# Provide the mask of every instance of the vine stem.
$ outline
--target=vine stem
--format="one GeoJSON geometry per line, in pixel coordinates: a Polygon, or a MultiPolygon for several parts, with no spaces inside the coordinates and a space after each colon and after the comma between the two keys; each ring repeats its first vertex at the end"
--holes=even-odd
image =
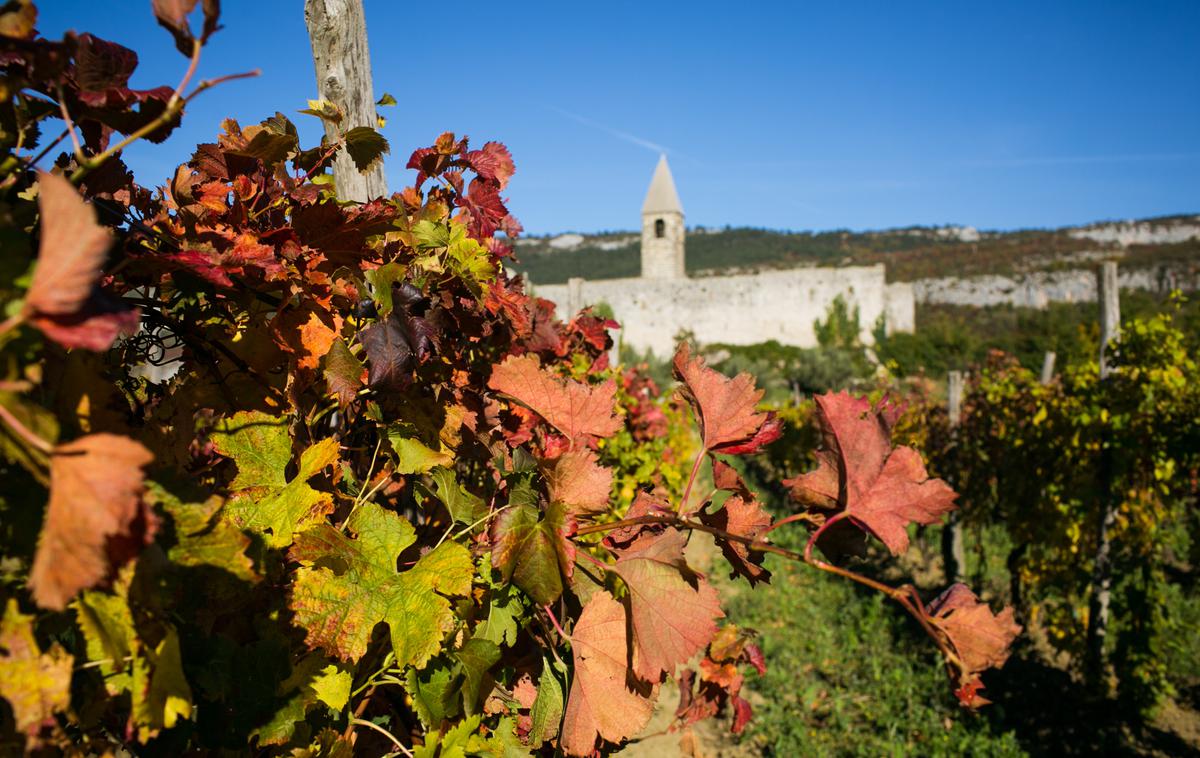
{"type": "Polygon", "coordinates": [[[703,448],[698,452],[680,502],[680,510],[686,513],[688,508],[688,503],[693,486],[699,472],[700,467],[705,455],[705,449],[703,448]]]}
{"type": "Polygon", "coordinates": [[[29,429],[4,406],[0,404],[0,419],[11,428],[14,433],[27,443],[36,449],[48,455],[52,453],[53,446],[29,429]]]}
{"type": "MultiPolygon", "coordinates": [[[[184,91],[197,70],[203,47],[198,39],[193,41],[193,51],[188,68],[178,86],[173,92],[162,113],[156,118],[127,136],[123,140],[91,158],[81,157],[80,166],[71,174],[70,181],[77,184],[89,171],[98,167],[130,144],[145,137],[167,124],[182,112],[185,106],[200,93],[214,86],[232,80],[257,76],[261,73],[258,69],[248,72],[233,74],[200,82],[192,93],[185,96],[184,91]]],[[[67,120],[73,141],[75,137],[72,123],[67,120]]],[[[60,105],[66,118],[65,104],[60,96],[60,105]]]]}
{"type": "Polygon", "coordinates": [[[563,629],[556,617],[550,605],[546,605],[542,606],[549,617],[554,627],[562,639],[570,641],[571,637],[563,629]]]}
{"type": "Polygon", "coordinates": [[[391,740],[398,750],[409,758],[413,758],[413,753],[407,748],[389,731],[367,720],[359,718],[355,718],[351,720],[351,726],[364,726],[374,730],[382,734],[391,740]]]}
{"type": "Polygon", "coordinates": [[[0,335],[4,334],[23,323],[25,319],[25,316],[23,312],[19,312],[0,323],[0,335]]]}

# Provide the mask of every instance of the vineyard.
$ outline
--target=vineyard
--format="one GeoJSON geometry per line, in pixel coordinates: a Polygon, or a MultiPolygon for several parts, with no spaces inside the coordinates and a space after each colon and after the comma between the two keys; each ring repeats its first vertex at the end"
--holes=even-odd
{"type": "MultiPolygon", "coordinates": [[[[996,351],[968,375],[959,417],[948,414],[939,384],[866,365],[845,309],[818,326],[822,347],[802,354],[737,353],[683,340],[669,362],[615,361],[618,324],[588,309],[562,320],[513,273],[521,227],[502,196],[518,167],[506,145],[445,133],[409,154],[403,189],[362,203],[339,196],[339,163],[368,176],[395,148],[328,99],[299,111],[323,124],[325,138],[306,146],[284,112],[247,126],[229,119],[155,187],[139,185],[121,157],[130,144],[166,140],[196,97],[215,98],[253,72],[210,75],[205,43],[222,29],[217,0],[154,0],[153,14],[179,50],[179,71],[150,73],[179,84],[132,90],[136,52],[83,32],[56,41],[37,36],[35,5],[18,0],[0,8],[0,606],[0,753],[50,755],[496,756],[613,754],[664,735],[686,755],[726,750],[751,754],[1020,754],[1041,738],[1018,724],[1021,678],[1036,664],[1100,713],[1110,707],[1136,732],[1166,708],[1183,711],[1200,686],[1200,651],[1187,632],[1200,618],[1194,578],[1200,555],[1200,379],[1194,331],[1180,327],[1176,300],[1125,323],[1103,374],[1090,356],[1072,360],[1049,382],[996,351]],[[946,564],[937,545],[948,529],[960,529],[966,565],[946,564]]],[[[1144,737],[1126,739],[1132,749],[1188,749],[1144,737]]]]}

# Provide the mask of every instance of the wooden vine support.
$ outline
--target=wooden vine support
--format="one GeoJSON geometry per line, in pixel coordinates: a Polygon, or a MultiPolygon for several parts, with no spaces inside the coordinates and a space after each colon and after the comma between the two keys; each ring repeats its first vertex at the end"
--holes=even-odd
{"type": "MultiPolygon", "coordinates": [[[[319,98],[338,106],[345,115],[345,120],[340,126],[325,122],[326,135],[331,142],[339,140],[342,132],[355,127],[377,128],[378,122],[373,86],[363,0],[305,0],[305,19],[312,48],[319,98]]],[[[382,164],[378,163],[365,173],[360,173],[344,147],[337,153],[334,163],[334,177],[338,198],[344,201],[364,202],[387,195],[386,180],[382,164]]]]}

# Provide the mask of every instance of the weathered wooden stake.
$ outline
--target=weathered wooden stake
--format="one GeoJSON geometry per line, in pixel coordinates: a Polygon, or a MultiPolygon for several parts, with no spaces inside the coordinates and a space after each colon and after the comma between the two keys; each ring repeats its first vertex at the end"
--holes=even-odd
{"type": "Polygon", "coordinates": [[[1099,357],[1101,379],[1107,377],[1111,368],[1108,359],[1109,343],[1119,339],[1120,313],[1118,275],[1117,262],[1110,261],[1102,264],[1098,274],[1098,298],[1100,306],[1100,315],[1101,341],[1099,357]]]}
{"type": "Polygon", "coordinates": [[[1053,351],[1047,351],[1044,356],[1043,365],[1041,370],[1040,381],[1041,385],[1048,385],[1053,379],[1056,360],[1056,353],[1053,351]]]}
{"type": "MultiPolygon", "coordinates": [[[[948,584],[963,581],[965,573],[965,552],[963,540],[963,532],[959,510],[954,510],[949,515],[942,533],[942,549],[945,578],[948,584]]],[[[961,422],[963,391],[963,371],[950,371],[948,377],[948,407],[949,421],[952,431],[955,435],[961,422]]]]}
{"type": "MultiPolygon", "coordinates": [[[[313,53],[319,98],[337,105],[346,115],[346,120],[339,127],[326,123],[326,135],[331,139],[338,139],[341,133],[351,128],[363,126],[378,128],[364,11],[362,0],[305,0],[305,18],[313,53]]],[[[347,152],[342,148],[335,157],[334,174],[338,198],[342,200],[364,202],[388,194],[383,166],[379,162],[365,174],[360,172],[347,152]]]]}
{"type": "MultiPolygon", "coordinates": [[[[1111,554],[1111,531],[1115,522],[1117,503],[1112,491],[1112,466],[1110,441],[1105,434],[1102,445],[1098,471],[1101,500],[1092,581],[1087,633],[1087,666],[1090,683],[1096,688],[1102,687],[1104,680],[1104,655],[1110,607],[1112,577],[1111,554]]],[[[1116,262],[1105,262],[1098,273],[1098,299],[1100,306],[1101,343],[1099,358],[1101,382],[1111,375],[1110,344],[1118,339],[1120,322],[1117,266],[1116,262]]]]}

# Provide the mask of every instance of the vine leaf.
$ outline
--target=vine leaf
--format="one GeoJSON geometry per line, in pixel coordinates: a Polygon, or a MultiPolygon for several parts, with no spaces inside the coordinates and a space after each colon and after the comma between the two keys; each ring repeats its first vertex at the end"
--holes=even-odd
{"type": "Polygon", "coordinates": [[[66,178],[41,171],[38,180],[38,202],[41,219],[41,238],[37,263],[24,306],[23,314],[49,338],[66,347],[102,351],[107,350],[119,334],[136,332],[140,318],[140,312],[102,294],[96,287],[106,253],[112,242],[110,231],[97,223],[95,209],[85,201],[66,178]]]}
{"type": "Polygon", "coordinates": [[[959,661],[950,661],[957,675],[959,688],[955,691],[963,705],[973,709],[990,702],[977,693],[983,688],[979,675],[984,669],[1002,667],[1009,655],[1011,644],[1023,628],[1015,622],[1013,609],[1007,606],[998,614],[993,614],[987,604],[980,602],[975,594],[965,584],[957,583],[948,588],[927,606],[928,620],[947,637],[959,661]]]}
{"type": "Polygon", "coordinates": [[[61,611],[80,590],[96,585],[152,541],[158,520],[142,498],[144,476],[141,468],[153,461],[153,454],[139,443],[124,436],[102,433],[89,435],[55,448],[51,458],[49,505],[29,579],[34,599],[41,607],[61,611]]]}
{"type": "Polygon", "coordinates": [[[563,589],[563,576],[570,578],[573,570],[575,555],[574,544],[565,536],[573,530],[574,524],[561,503],[550,504],[544,515],[536,505],[521,503],[511,506],[496,517],[491,530],[493,567],[500,571],[505,581],[511,580],[539,604],[546,605],[558,599],[563,589]]]}
{"type": "Polygon", "coordinates": [[[566,677],[566,671],[562,664],[543,657],[543,668],[538,682],[536,698],[532,706],[530,715],[531,723],[529,734],[529,747],[535,750],[539,749],[545,741],[552,740],[558,733],[563,713],[563,691],[558,676],[566,677]]]}
{"type": "Polygon", "coordinates": [[[634,644],[633,667],[637,677],[656,683],[663,673],[672,675],[676,666],[685,662],[710,642],[717,629],[716,620],[724,616],[715,589],[687,566],[683,552],[687,539],[686,533],[676,529],[668,529],[657,537],[640,539],[621,555],[612,569],[622,578],[629,590],[630,617],[634,644]]]}
{"type": "Polygon", "coordinates": [[[609,380],[598,386],[591,386],[572,380],[562,379],[542,367],[536,355],[527,354],[522,356],[511,356],[494,368],[488,383],[489,387],[513,398],[538,414],[573,442],[585,441],[591,437],[608,438],[620,430],[621,420],[614,414],[615,381],[609,380]]]}
{"type": "Polygon", "coordinates": [[[308,709],[320,702],[339,712],[349,701],[353,675],[328,662],[321,654],[309,654],[294,665],[289,676],[278,684],[275,694],[286,699],[270,720],[255,729],[252,733],[260,745],[279,745],[289,742],[295,733],[297,723],[305,720],[308,709]]]}
{"type": "MultiPolygon", "coordinates": [[[[731,534],[754,540],[771,526],[772,519],[756,499],[744,499],[741,495],[730,495],[720,509],[712,513],[702,512],[698,516],[702,523],[731,534]]],[[[731,577],[744,576],[752,586],[758,582],[769,582],[770,572],[762,566],[766,554],[761,551],[751,551],[745,543],[723,538],[718,535],[714,537],[731,567],[731,577]]]]}
{"type": "Polygon", "coordinates": [[[751,453],[779,438],[782,432],[782,424],[773,413],[757,413],[756,406],[763,396],[763,390],[756,389],[753,377],[745,372],[731,379],[706,366],[703,358],[691,356],[687,342],[681,344],[674,359],[674,375],[682,383],[681,392],[700,420],[702,438],[705,449],[712,452],[731,454],[751,453]]]}
{"type": "Polygon", "coordinates": [[[321,520],[333,510],[332,496],[309,487],[307,481],[338,459],[338,443],[333,437],[321,440],[302,453],[296,476],[289,481],[285,470],[292,460],[291,442],[284,419],[259,412],[243,411],[221,421],[211,436],[215,449],[237,463],[238,472],[230,487],[235,493],[228,503],[223,515],[239,527],[260,534],[269,547],[282,548],[291,544],[296,532],[307,525],[321,520]]]}
{"type": "Polygon", "coordinates": [[[220,498],[214,496],[202,503],[184,503],[161,487],[151,482],[151,490],[157,502],[172,519],[177,543],[169,549],[168,556],[174,564],[191,567],[208,566],[216,567],[243,581],[256,582],[259,578],[254,570],[253,561],[245,552],[251,543],[250,538],[232,524],[219,516],[223,504],[220,498]]]}
{"type": "Polygon", "coordinates": [[[910,523],[931,524],[954,508],[955,492],[942,480],[929,477],[919,453],[910,447],[891,448],[890,432],[900,412],[887,402],[873,407],[868,400],[842,392],[817,396],[817,419],[824,436],[824,450],[817,453],[818,469],[785,482],[796,500],[816,507],[841,509],[856,523],[882,541],[895,556],[904,553],[909,543],[906,527],[910,523]]]}
{"type": "Polygon", "coordinates": [[[54,712],[67,710],[70,704],[70,685],[74,661],[73,657],[56,642],[44,654],[39,649],[33,633],[33,616],[21,613],[16,598],[10,598],[6,603],[4,616],[0,621],[0,696],[7,700],[12,709],[18,731],[28,736],[36,734],[44,723],[52,721],[54,712]]]}
{"type": "MultiPolygon", "coordinates": [[[[184,55],[190,58],[193,53],[192,47],[194,38],[187,17],[197,5],[198,0],[152,0],[153,11],[160,25],[167,29],[174,37],[177,49],[184,55]]],[[[218,23],[220,7],[220,0],[203,0],[202,4],[204,19],[201,43],[205,42],[212,34],[220,28],[218,23]]]]}
{"type": "Polygon", "coordinates": [[[98,224],[93,206],[85,202],[73,185],[64,177],[40,171],[38,178],[38,203],[42,224],[38,259],[25,304],[26,310],[57,316],[76,314],[92,294],[112,240],[109,230],[98,224]]]}
{"type": "Polygon", "coordinates": [[[144,742],[156,735],[163,729],[172,729],[180,718],[190,718],[192,711],[192,693],[183,671],[179,636],[174,627],[167,626],[165,636],[155,647],[143,646],[141,642],[136,643],[137,650],[132,663],[132,679],[131,683],[133,718],[138,727],[139,741],[144,742]]]}
{"type": "Polygon", "coordinates": [[[629,641],[625,608],[606,591],[596,591],[587,603],[573,629],[571,639],[575,675],[568,697],[560,744],[566,755],[587,756],[593,753],[597,736],[615,744],[639,732],[650,721],[658,686],[635,680],[627,664],[629,641]]]}
{"type": "Polygon", "coordinates": [[[364,503],[350,516],[346,526],[356,535],[353,539],[325,523],[300,533],[288,556],[302,565],[295,574],[290,602],[297,626],[305,630],[308,647],[320,648],[345,661],[356,661],[364,655],[374,626],[381,622],[388,624],[397,665],[422,667],[440,648],[445,633],[454,627],[454,616],[448,596],[465,596],[470,590],[473,568],[470,553],[462,546],[449,540],[418,559],[410,569],[398,573],[396,569],[398,556],[417,541],[411,523],[374,503],[364,503]]]}
{"type": "Polygon", "coordinates": [[[345,148],[354,162],[357,169],[362,173],[366,173],[390,151],[389,143],[380,133],[371,127],[360,126],[350,129],[345,136],[345,148]]]}
{"type": "Polygon", "coordinates": [[[599,464],[596,454],[590,450],[582,449],[566,452],[553,461],[543,464],[542,472],[547,484],[550,501],[568,505],[572,513],[584,512],[594,514],[607,510],[613,479],[612,470],[599,464]]]}
{"type": "Polygon", "coordinates": [[[345,406],[354,400],[357,393],[364,385],[364,365],[351,351],[345,341],[338,337],[332,344],[324,359],[324,376],[330,392],[337,398],[340,405],[345,406]]]}
{"type": "Polygon", "coordinates": [[[515,164],[507,147],[501,143],[493,141],[485,143],[480,150],[468,151],[465,156],[467,163],[479,176],[495,182],[501,190],[505,188],[515,171],[515,164]]]}

